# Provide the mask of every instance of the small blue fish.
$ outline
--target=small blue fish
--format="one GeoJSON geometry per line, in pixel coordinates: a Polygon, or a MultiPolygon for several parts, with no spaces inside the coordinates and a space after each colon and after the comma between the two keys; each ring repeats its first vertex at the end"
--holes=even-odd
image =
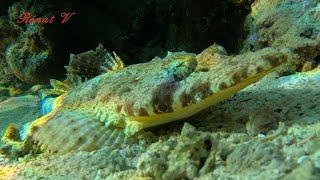
{"type": "Polygon", "coordinates": [[[49,95],[42,93],[39,94],[40,98],[40,112],[42,116],[47,114],[51,112],[53,108],[54,104],[54,99],[55,101],[56,96],[50,95],[52,94],[49,95]]]}
{"type": "MultiPolygon", "coordinates": [[[[55,100],[57,96],[50,94],[49,95],[45,93],[41,92],[40,94],[39,92],[40,101],[39,105],[40,109],[40,115],[43,116],[51,112],[54,107],[54,100],[55,100]]],[[[25,140],[27,133],[29,130],[31,126],[32,122],[30,122],[25,124],[21,127],[19,135],[21,140],[25,140]]]]}

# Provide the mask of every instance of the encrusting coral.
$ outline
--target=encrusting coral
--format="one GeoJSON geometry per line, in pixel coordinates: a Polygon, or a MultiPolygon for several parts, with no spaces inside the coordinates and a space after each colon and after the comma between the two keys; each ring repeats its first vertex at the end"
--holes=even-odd
{"type": "MultiPolygon", "coordinates": [[[[15,76],[8,64],[5,57],[5,52],[8,46],[13,43],[18,36],[20,31],[19,27],[13,25],[8,19],[4,17],[0,17],[0,89],[18,89],[23,88],[23,83],[20,82],[15,76]]],[[[1,101],[11,96],[10,93],[8,95],[4,95],[0,92],[0,101],[1,101]]]]}
{"type": "Polygon", "coordinates": [[[50,60],[49,56],[52,57],[52,47],[48,40],[45,38],[42,26],[35,24],[29,24],[25,26],[20,24],[17,24],[16,21],[23,12],[27,11],[24,2],[18,2],[11,5],[8,9],[7,16],[0,17],[0,36],[1,40],[0,47],[0,66],[2,66],[1,71],[4,71],[1,77],[0,84],[3,84],[4,79],[11,80],[11,82],[5,84],[11,86],[25,89],[29,87],[27,84],[37,84],[44,83],[48,80],[46,68],[50,60]]]}
{"type": "Polygon", "coordinates": [[[41,26],[35,25],[29,25],[26,32],[22,33],[17,41],[8,47],[6,51],[6,60],[10,68],[17,78],[18,78],[22,81],[30,83],[36,83],[34,84],[46,82],[49,77],[44,76],[45,67],[48,66],[49,62],[52,61],[52,48],[50,44],[42,37],[41,32],[41,26]]]}

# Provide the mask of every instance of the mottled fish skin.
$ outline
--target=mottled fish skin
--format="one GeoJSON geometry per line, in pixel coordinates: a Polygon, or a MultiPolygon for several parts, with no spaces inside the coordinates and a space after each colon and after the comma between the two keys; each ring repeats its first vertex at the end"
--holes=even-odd
{"type": "MultiPolygon", "coordinates": [[[[145,128],[144,123],[148,124],[148,117],[162,117],[155,125],[187,117],[185,116],[175,118],[164,115],[179,111],[183,114],[183,110],[190,106],[198,103],[211,96],[227,89],[256,76],[260,73],[264,73],[273,69],[282,63],[287,57],[278,50],[267,48],[259,51],[236,56],[227,56],[213,52],[206,54],[206,49],[202,54],[198,55],[186,53],[176,53],[161,60],[156,59],[148,63],[139,64],[130,66],[121,70],[104,74],[82,84],[66,94],[62,101],[63,108],[74,109],[81,109],[94,114],[96,118],[109,125],[125,128],[132,124],[132,122],[137,122],[144,126],[139,128],[145,128]],[[186,75],[183,79],[176,80],[169,71],[171,65],[179,61],[194,61],[196,65],[192,72],[186,75]]],[[[195,111],[187,114],[188,117],[207,107],[200,107],[195,111]]],[[[241,89],[261,78],[262,77],[244,85],[241,89]]],[[[237,88],[235,91],[241,90],[237,88]]]]}
{"type": "Polygon", "coordinates": [[[27,139],[34,141],[45,150],[56,152],[68,152],[78,150],[85,150],[90,151],[106,145],[116,147],[126,141],[124,137],[129,137],[143,129],[186,118],[204,109],[230,97],[235,93],[260,79],[287,60],[287,55],[279,50],[271,48],[236,56],[227,56],[223,49],[213,45],[198,55],[187,53],[173,53],[163,59],[156,58],[147,63],[133,65],[119,70],[112,71],[94,78],[78,86],[55,99],[53,111],[33,122],[29,127],[27,139]],[[106,134],[113,134],[109,139],[106,134]]]}

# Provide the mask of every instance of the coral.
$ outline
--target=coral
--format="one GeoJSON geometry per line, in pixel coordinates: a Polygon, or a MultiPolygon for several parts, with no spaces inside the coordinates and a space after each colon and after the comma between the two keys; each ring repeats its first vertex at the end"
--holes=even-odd
{"type": "Polygon", "coordinates": [[[41,26],[35,25],[28,25],[27,31],[21,34],[19,38],[16,42],[9,46],[6,52],[6,60],[13,73],[22,81],[30,83],[41,83],[45,82],[49,79],[44,72],[46,71],[46,67],[49,65],[52,60],[52,49],[50,45],[42,36],[42,30],[41,26]]]}
{"type": "Polygon", "coordinates": [[[28,84],[35,84],[46,83],[49,79],[51,77],[61,72],[60,67],[51,68],[51,66],[55,66],[59,64],[59,57],[55,51],[56,49],[56,44],[54,44],[48,38],[48,33],[45,26],[37,24],[17,24],[16,21],[24,11],[37,14],[43,13],[43,7],[47,7],[47,3],[39,4],[27,1],[13,3],[8,9],[8,15],[0,18],[0,33],[1,37],[0,50],[0,67],[4,67],[0,71],[1,77],[0,84],[3,84],[16,87],[19,86],[25,90],[30,87],[28,84]]]}
{"type": "Polygon", "coordinates": [[[9,20],[3,17],[0,17],[0,86],[4,86],[7,87],[12,86],[16,86],[19,82],[14,75],[8,65],[5,59],[5,55],[4,53],[6,49],[10,44],[14,42],[15,38],[18,37],[19,32],[19,28],[11,24],[9,20]]]}
{"type": "MultiPolygon", "coordinates": [[[[23,68],[32,69],[31,67],[22,67],[27,64],[23,64],[19,66],[17,64],[21,63],[19,58],[17,59],[8,59],[7,52],[9,48],[13,46],[13,44],[19,44],[19,39],[23,39],[22,41],[24,41],[23,34],[25,27],[19,26],[15,23],[16,19],[20,16],[21,12],[24,12],[25,10],[24,6],[20,2],[12,4],[8,10],[8,16],[4,16],[0,18],[0,36],[1,40],[0,47],[0,86],[3,86],[7,88],[15,88],[23,90],[23,91],[29,88],[30,86],[26,84],[25,80],[23,77],[24,73],[20,72],[26,70],[23,68]]],[[[23,44],[27,46],[31,45],[26,42],[21,42],[23,44]],[[27,45],[25,44],[23,43],[27,43],[27,45]]],[[[23,53],[29,53],[24,51],[23,51],[23,53]]],[[[16,51],[12,53],[17,53],[16,51]]],[[[35,30],[36,28],[32,29],[35,30]]],[[[29,31],[31,30],[26,30],[29,31]]]]}
{"type": "Polygon", "coordinates": [[[19,130],[15,125],[11,124],[10,124],[4,134],[2,138],[3,143],[4,142],[13,141],[20,141],[20,137],[19,130]]]}

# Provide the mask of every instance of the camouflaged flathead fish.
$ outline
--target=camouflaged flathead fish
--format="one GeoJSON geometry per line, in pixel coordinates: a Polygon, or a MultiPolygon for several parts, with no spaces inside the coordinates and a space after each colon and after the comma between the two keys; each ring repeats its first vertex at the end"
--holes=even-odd
{"type": "Polygon", "coordinates": [[[235,56],[228,56],[222,47],[214,44],[198,55],[182,52],[169,54],[164,59],[156,58],[149,62],[116,69],[89,80],[56,98],[51,112],[33,122],[26,131],[26,141],[32,142],[46,151],[64,153],[78,150],[91,151],[106,146],[118,147],[125,143],[128,138],[141,130],[178,120],[185,119],[217,103],[230,97],[240,90],[257,81],[283,63],[287,58],[285,54],[278,50],[270,48],[235,56]]]}

